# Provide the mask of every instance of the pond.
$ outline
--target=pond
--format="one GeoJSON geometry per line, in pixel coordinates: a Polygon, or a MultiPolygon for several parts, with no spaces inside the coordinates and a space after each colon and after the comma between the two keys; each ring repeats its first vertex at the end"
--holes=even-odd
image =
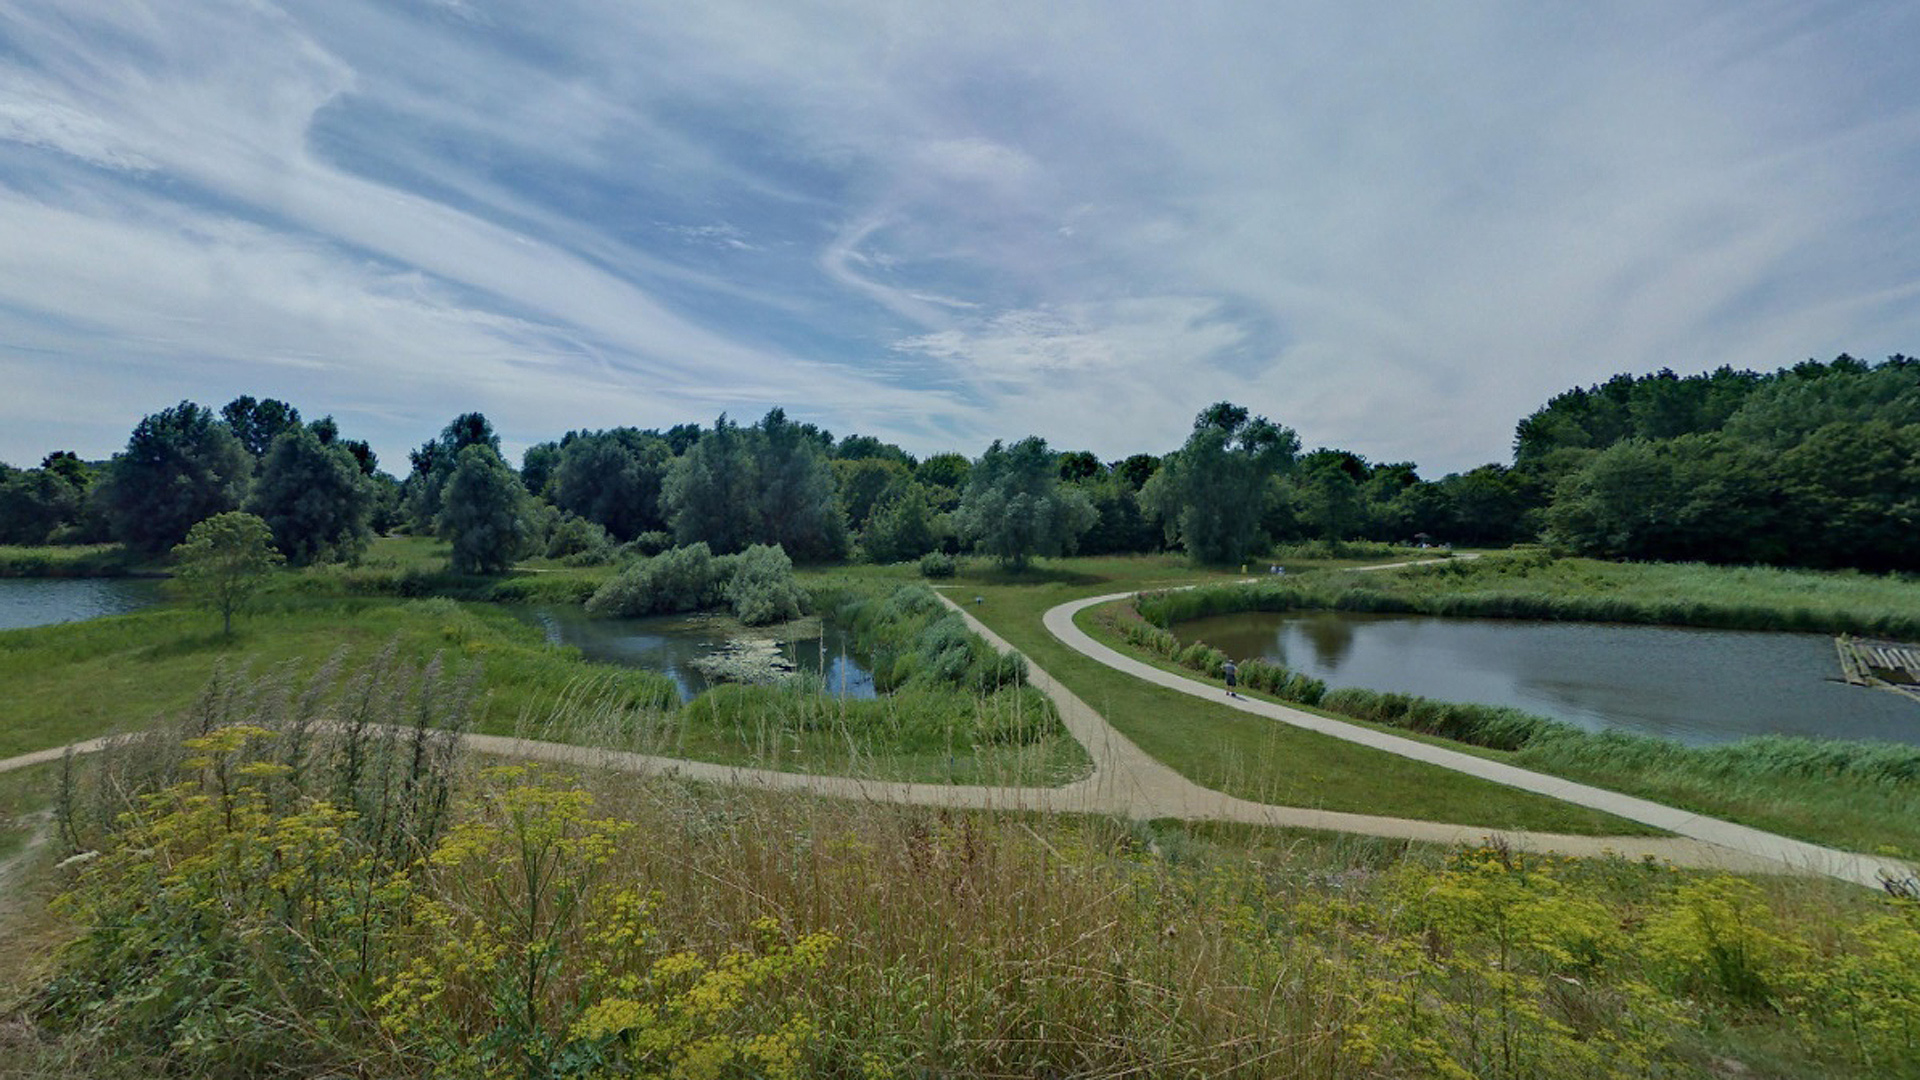
{"type": "Polygon", "coordinates": [[[1833,640],[1823,635],[1622,625],[1350,614],[1341,612],[1258,613],[1217,616],[1183,622],[1173,629],[1182,641],[1203,640],[1239,660],[1262,656],[1325,681],[1330,686],[1410,693],[1442,700],[1506,705],[1592,730],[1622,729],[1700,746],[1764,733],[1920,743],[1920,703],[1889,692],[1842,685],[1833,640]]]}
{"type": "Polygon", "coordinates": [[[162,598],[162,582],[152,579],[118,578],[0,578],[0,630],[16,629],[90,619],[127,612],[159,602],[162,598]]]}
{"type": "MultiPolygon", "coordinates": [[[[693,663],[727,644],[730,628],[737,632],[737,624],[700,615],[676,615],[635,618],[595,618],[573,605],[537,605],[517,609],[516,613],[541,628],[551,643],[575,646],[589,660],[661,672],[673,680],[685,701],[714,685],[693,663]]],[[[853,656],[851,634],[836,625],[814,621],[810,624],[820,629],[820,636],[780,641],[779,650],[798,672],[817,674],[827,692],[857,698],[876,697],[873,675],[853,656]]]]}

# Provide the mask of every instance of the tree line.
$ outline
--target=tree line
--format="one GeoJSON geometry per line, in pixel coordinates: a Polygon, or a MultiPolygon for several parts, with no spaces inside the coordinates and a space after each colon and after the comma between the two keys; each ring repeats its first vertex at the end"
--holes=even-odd
{"type": "Polygon", "coordinates": [[[383,472],[366,442],[344,439],[330,416],[306,423],[289,403],[239,397],[216,413],[187,401],[142,419],[122,452],[102,463],[54,452],[33,470],[0,466],[0,544],[118,541],[139,552],[165,552],[211,514],[243,509],[264,519],[281,554],[294,565],[357,557],[376,531],[438,536],[450,542],[454,570],[494,574],[530,553],[588,563],[703,543],[717,555],[776,545],[798,562],[899,561],[974,550],[1016,567],[1039,555],[1181,551],[1202,563],[1240,563],[1280,542],[1359,540],[1496,545],[1539,540],[1600,557],[1916,569],[1920,554],[1909,541],[1920,521],[1920,361],[1897,355],[1876,366],[1845,356],[1762,373],[1724,368],[1698,376],[1626,375],[1557,395],[1516,426],[1514,459],[1427,481],[1411,462],[1373,463],[1346,449],[1303,450],[1294,431],[1227,401],[1202,410],[1179,449],[1106,461],[1087,451],[1056,451],[1038,436],[993,444],[974,459],[953,451],[921,459],[870,435],[840,437],[774,408],[757,422],[573,431],[529,448],[514,469],[484,414],[464,413],[411,453],[404,480],[383,472]]]}

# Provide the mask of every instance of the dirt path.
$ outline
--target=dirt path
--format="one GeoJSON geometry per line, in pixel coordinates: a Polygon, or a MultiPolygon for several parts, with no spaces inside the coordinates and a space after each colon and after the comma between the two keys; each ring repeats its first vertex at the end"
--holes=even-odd
{"type": "MultiPolygon", "coordinates": [[[[601,748],[488,735],[467,735],[466,746],[478,752],[551,762],[860,801],[944,807],[1104,814],[1139,820],[1228,821],[1450,844],[1478,844],[1497,836],[1512,848],[1585,856],[1649,857],[1683,866],[1763,873],[1825,873],[1873,886],[1872,869],[1893,866],[1592,789],[1598,801],[1571,800],[1682,834],[1673,838],[1576,836],[1508,830],[1256,803],[1201,787],[1145,753],[1063,685],[1029,662],[1030,681],[1054,701],[1070,734],[1085,747],[1094,764],[1088,777],[1058,788],[998,787],[884,781],[803,774],[690,761],[601,748]],[[1650,808],[1643,817],[1621,810],[1630,803],[1650,808]]],[[[1361,729],[1260,702],[1243,701],[1247,710],[1343,737],[1358,731],[1370,737],[1355,740],[1559,798],[1580,786],[1390,736],[1379,736],[1361,729]]],[[[1046,627],[1070,647],[1133,676],[1218,701],[1218,689],[1135,662],[1094,642],[1072,624],[1073,612],[1130,594],[1117,594],[1063,604],[1045,614],[1046,627]]],[[[0,760],[0,772],[60,759],[65,747],[0,760]]],[[[944,595],[941,599],[973,629],[1005,652],[1012,646],[944,595]]],[[[111,740],[97,739],[73,745],[75,753],[95,752],[111,740]]]]}

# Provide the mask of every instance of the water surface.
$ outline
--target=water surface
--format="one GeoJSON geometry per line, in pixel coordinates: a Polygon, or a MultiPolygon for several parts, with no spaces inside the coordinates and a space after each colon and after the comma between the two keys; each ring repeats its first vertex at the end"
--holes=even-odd
{"type": "MultiPolygon", "coordinates": [[[[550,642],[578,647],[588,660],[660,672],[673,680],[683,701],[709,688],[711,682],[691,665],[693,661],[714,651],[727,642],[723,624],[698,616],[671,615],[636,618],[595,618],[573,605],[537,605],[518,609],[519,614],[541,628],[550,642]]],[[[820,637],[782,643],[782,650],[799,671],[817,673],[828,693],[860,698],[876,697],[873,676],[852,654],[851,634],[827,622],[820,637]]]]}
{"type": "Polygon", "coordinates": [[[159,602],[161,598],[161,582],[153,579],[121,578],[2,578],[0,582],[0,630],[16,629],[90,619],[127,612],[159,602]]]}
{"type": "Polygon", "coordinates": [[[1843,685],[1832,639],[1823,635],[1587,623],[1541,622],[1319,612],[1255,612],[1180,622],[1174,629],[1182,641],[1204,640],[1238,659],[1268,657],[1336,686],[1402,692],[1443,700],[1507,705],[1593,730],[1624,729],[1698,745],[1765,733],[1920,743],[1920,703],[1888,692],[1843,685]]]}

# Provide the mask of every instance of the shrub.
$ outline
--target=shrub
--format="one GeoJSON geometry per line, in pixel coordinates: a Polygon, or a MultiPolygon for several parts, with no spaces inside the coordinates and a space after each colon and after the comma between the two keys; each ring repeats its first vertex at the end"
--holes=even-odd
{"type": "Polygon", "coordinates": [[[622,554],[635,554],[646,557],[658,555],[673,547],[672,534],[658,530],[643,532],[621,547],[622,554]]]}
{"type": "Polygon", "coordinates": [[[674,548],[627,569],[601,586],[585,604],[591,614],[610,616],[638,616],[700,610],[719,606],[725,598],[724,588],[734,560],[726,557],[715,558],[704,541],[683,547],[674,548]]]}
{"type": "Polygon", "coordinates": [[[760,625],[798,618],[802,609],[802,595],[794,579],[792,563],[781,546],[756,545],[749,547],[737,557],[734,570],[724,589],[736,617],[745,625],[760,625]]]}
{"type": "Polygon", "coordinates": [[[612,537],[603,526],[587,519],[565,514],[552,528],[545,547],[545,555],[549,558],[567,558],[572,565],[593,565],[607,561],[612,557],[615,547],[612,537]]]}
{"type": "Polygon", "coordinates": [[[931,552],[921,557],[918,564],[920,573],[925,577],[936,579],[952,578],[956,575],[958,564],[955,556],[941,552],[931,552]]]}

